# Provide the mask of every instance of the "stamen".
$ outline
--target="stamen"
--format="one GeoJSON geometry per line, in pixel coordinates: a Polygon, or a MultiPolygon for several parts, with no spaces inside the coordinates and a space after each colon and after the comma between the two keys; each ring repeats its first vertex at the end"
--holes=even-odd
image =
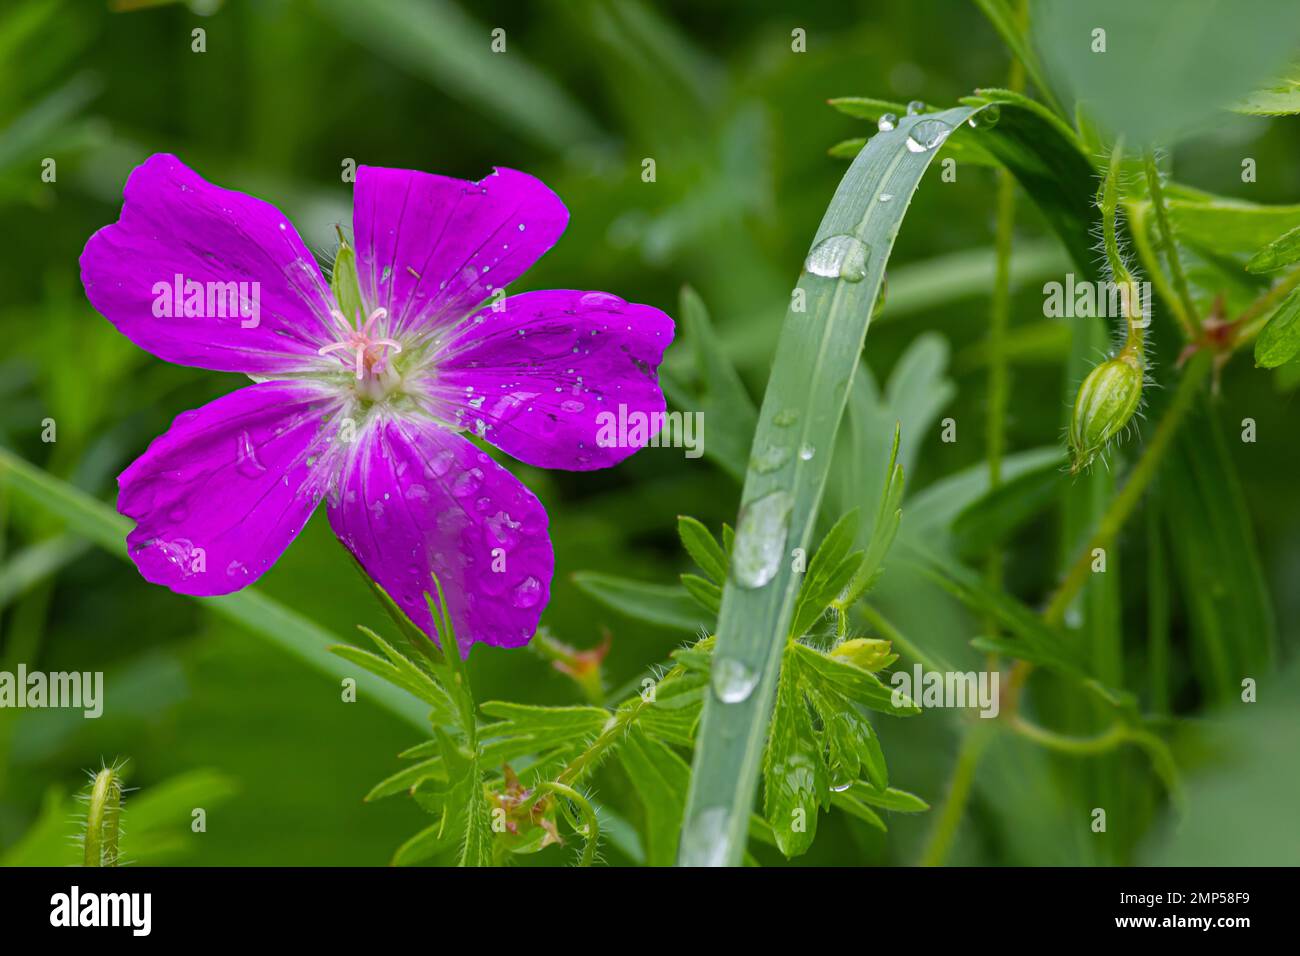
{"type": "Polygon", "coordinates": [[[355,328],[350,327],[347,318],[338,310],[332,310],[331,314],[339,321],[345,336],[339,341],[320,348],[317,353],[322,356],[341,350],[352,350],[355,358],[354,364],[356,379],[360,382],[365,376],[365,372],[379,373],[387,368],[388,356],[383,350],[402,352],[401,344],[390,338],[371,338],[377,322],[387,317],[388,313],[384,307],[374,309],[363,324],[358,312],[355,328]]]}

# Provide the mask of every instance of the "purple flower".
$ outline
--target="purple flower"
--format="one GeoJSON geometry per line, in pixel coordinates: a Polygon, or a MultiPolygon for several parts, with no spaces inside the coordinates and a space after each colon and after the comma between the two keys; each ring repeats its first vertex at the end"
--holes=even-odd
{"type": "Polygon", "coordinates": [[[294,228],[278,210],[262,200],[210,185],[172,155],[154,155],[130,174],[120,220],[92,235],[81,257],[82,280],[92,305],[137,345],[172,363],[247,374],[255,383],[182,415],[119,478],[119,510],[136,521],[127,550],[146,579],[187,595],[232,593],[263,575],[325,498],[332,529],[369,573],[428,634],[433,622],[423,597],[437,573],[464,653],[473,641],[516,647],[531,639],[548,598],[554,563],[546,512],[532,493],[460,432],[469,431],[530,466],[576,470],[609,467],[636,450],[597,442],[599,414],[622,406],[660,421],[665,405],[655,372],[674,331],[671,319],[657,309],[598,292],[540,291],[505,297],[501,292],[557,241],[569,218],[560,198],[534,177],[503,168],[476,183],[405,170],[359,166],[354,191],[354,252],[345,247],[329,283],[294,228]]]}

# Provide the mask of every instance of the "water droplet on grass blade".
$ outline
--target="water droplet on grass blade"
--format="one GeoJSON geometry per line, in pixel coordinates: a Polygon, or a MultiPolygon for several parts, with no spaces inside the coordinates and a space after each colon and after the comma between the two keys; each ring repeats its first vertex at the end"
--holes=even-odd
{"type": "Polygon", "coordinates": [[[752,456],[750,464],[759,474],[765,474],[776,470],[785,464],[791,456],[790,448],[777,445],[768,445],[752,456]]]}
{"type": "Polygon", "coordinates": [[[839,278],[849,282],[859,282],[865,275],[870,251],[867,245],[852,235],[838,234],[828,237],[815,245],[806,258],[805,267],[810,274],[831,278],[839,278]]]}
{"type": "Polygon", "coordinates": [[[723,703],[739,703],[749,698],[758,681],[758,675],[755,670],[736,658],[714,658],[711,667],[711,683],[715,696],[723,703]]]}
{"type": "Polygon", "coordinates": [[[969,127],[977,129],[988,129],[996,126],[1000,118],[1000,107],[996,104],[990,104],[972,115],[967,121],[969,127]]]}
{"type": "Polygon", "coordinates": [[[732,573],[734,580],[742,587],[753,589],[765,586],[775,575],[780,565],[788,532],[794,498],[784,490],[770,493],[742,507],[733,548],[732,573]]]}
{"type": "Polygon", "coordinates": [[[906,111],[908,115],[916,115],[926,111],[926,104],[922,101],[914,100],[907,103],[906,111]]]}
{"type": "Polygon", "coordinates": [[[799,451],[799,458],[804,461],[809,461],[815,456],[815,448],[810,444],[804,444],[799,451]]]}
{"type": "Polygon", "coordinates": [[[885,132],[891,131],[897,127],[897,116],[892,113],[885,113],[880,116],[877,122],[878,131],[885,132]]]}
{"type": "Polygon", "coordinates": [[[909,133],[906,142],[907,149],[914,153],[928,152],[943,143],[952,131],[948,125],[936,119],[926,119],[915,124],[909,133]]]}
{"type": "Polygon", "coordinates": [[[730,816],[726,808],[718,806],[703,809],[689,821],[682,835],[680,862],[682,866],[703,867],[725,866],[728,854],[728,827],[730,816]]]}

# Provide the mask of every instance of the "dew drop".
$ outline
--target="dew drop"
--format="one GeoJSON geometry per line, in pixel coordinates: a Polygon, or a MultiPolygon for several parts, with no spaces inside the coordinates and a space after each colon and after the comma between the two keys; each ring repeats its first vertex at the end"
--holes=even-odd
{"type": "Polygon", "coordinates": [[[967,121],[969,127],[977,129],[989,129],[997,125],[1000,118],[1000,107],[996,104],[991,104],[972,115],[967,121]]]}
{"type": "Polygon", "coordinates": [[[758,681],[758,673],[752,668],[735,658],[714,658],[711,668],[711,684],[715,695],[721,702],[729,704],[742,702],[749,698],[758,681]]]}
{"type": "Polygon", "coordinates": [[[541,585],[537,578],[530,575],[516,586],[512,595],[512,604],[519,609],[531,608],[537,604],[541,596],[541,585]]]}
{"type": "Polygon", "coordinates": [[[578,298],[578,307],[582,310],[617,312],[621,312],[627,305],[626,301],[615,295],[602,292],[586,292],[578,298]]]}
{"type": "Polygon", "coordinates": [[[237,472],[247,478],[257,478],[266,471],[266,467],[261,463],[257,457],[253,441],[248,431],[244,431],[239,435],[236,468],[237,472]]]}
{"type": "Polygon", "coordinates": [[[790,458],[790,449],[784,446],[776,445],[768,445],[752,456],[750,464],[760,474],[770,473],[782,467],[790,458]]]}
{"type": "Polygon", "coordinates": [[[908,103],[906,109],[907,115],[916,115],[922,113],[926,110],[926,105],[923,101],[913,100],[908,103]]]}
{"type": "Polygon", "coordinates": [[[728,831],[730,815],[726,807],[716,806],[699,811],[687,825],[682,835],[680,858],[681,865],[695,867],[723,867],[727,861],[729,840],[728,831]]]}
{"type": "Polygon", "coordinates": [[[786,409],[777,413],[772,420],[774,425],[784,428],[794,424],[798,421],[799,413],[796,409],[786,409]]]}
{"type": "Polygon", "coordinates": [[[936,119],[925,119],[915,124],[909,132],[906,142],[907,149],[914,153],[928,152],[943,143],[952,131],[948,125],[936,119]]]}
{"type": "Polygon", "coordinates": [[[810,444],[803,444],[799,451],[799,458],[804,461],[809,461],[815,456],[815,448],[810,444]]]}
{"type": "Polygon", "coordinates": [[[888,193],[881,193],[878,197],[878,202],[885,203],[890,202],[894,198],[892,194],[888,193]]]}
{"type": "Polygon", "coordinates": [[[821,240],[809,253],[805,263],[806,270],[815,275],[832,278],[839,278],[849,282],[859,282],[865,275],[870,249],[860,240],[848,234],[836,234],[821,240]]]}
{"type": "Polygon", "coordinates": [[[745,505],[740,514],[733,551],[732,572],[734,579],[740,586],[753,589],[765,586],[776,574],[782,560],[794,498],[787,492],[782,490],[770,493],[745,505]]]}
{"type": "Polygon", "coordinates": [[[892,113],[884,113],[879,118],[877,122],[878,131],[885,132],[891,131],[897,127],[897,116],[892,113]]]}
{"type": "Polygon", "coordinates": [[[473,493],[481,486],[484,476],[482,471],[478,468],[470,468],[459,475],[452,484],[452,493],[458,497],[463,497],[473,493]]]}

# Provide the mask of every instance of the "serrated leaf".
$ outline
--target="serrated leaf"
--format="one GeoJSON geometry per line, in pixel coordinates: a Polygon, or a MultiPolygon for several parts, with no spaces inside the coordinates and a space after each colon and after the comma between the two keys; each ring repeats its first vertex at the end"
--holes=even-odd
{"type": "Polygon", "coordinates": [[[913,793],[892,788],[884,788],[869,786],[858,781],[846,792],[859,801],[896,812],[909,813],[916,813],[928,811],[931,805],[913,793]]]}
{"type": "Polygon", "coordinates": [[[716,616],[720,609],[721,601],[721,589],[718,585],[692,574],[682,574],[680,578],[681,584],[693,599],[707,612],[716,616]]]}
{"type": "Polygon", "coordinates": [[[753,401],[715,332],[703,301],[693,289],[684,286],[681,294],[679,316],[683,330],[683,339],[693,360],[693,375],[685,376],[672,364],[661,370],[660,379],[669,401],[685,410],[699,410],[708,423],[709,437],[703,448],[703,454],[738,480],[743,477],[756,418],[753,401]]]}
{"type": "Polygon", "coordinates": [[[422,862],[448,850],[452,845],[443,832],[441,822],[436,822],[413,835],[396,850],[391,861],[391,866],[409,866],[422,862]]]}
{"type": "Polygon", "coordinates": [[[829,791],[829,784],[804,694],[794,668],[782,667],[766,753],[764,772],[764,816],[772,828],[778,847],[788,859],[806,852],[815,838],[819,809],[829,791]]]}
{"type": "Polygon", "coordinates": [[[439,755],[422,761],[416,764],[405,767],[374,786],[363,799],[368,802],[401,793],[409,792],[425,780],[431,778],[446,779],[446,770],[442,763],[443,757],[439,755]]]}
{"type": "Polygon", "coordinates": [[[676,630],[697,634],[702,627],[709,626],[708,615],[700,610],[684,587],[641,582],[597,572],[584,571],[573,574],[573,581],[582,591],[606,606],[629,617],[676,630]]]}
{"type": "Polygon", "coordinates": [[[1300,290],[1295,290],[1285,299],[1261,331],[1255,343],[1254,356],[1257,367],[1274,368],[1285,364],[1300,354],[1300,290]]]}
{"type": "Polygon", "coordinates": [[[900,694],[900,703],[896,706],[893,701],[893,691],[872,674],[842,659],[832,657],[804,644],[792,642],[788,651],[788,659],[793,660],[795,666],[808,674],[806,678],[815,688],[817,680],[825,681],[853,702],[874,710],[896,716],[911,716],[921,713],[920,708],[907,697],[900,694]]]}
{"type": "Polygon", "coordinates": [[[725,552],[705,526],[695,518],[688,516],[678,516],[678,533],[683,545],[692,559],[714,582],[725,582],[727,574],[728,560],[725,552]]]}
{"type": "Polygon", "coordinates": [[[1300,225],[1275,239],[1252,256],[1246,264],[1247,271],[1254,273],[1268,273],[1300,260],[1300,225]]]}
{"type": "Polygon", "coordinates": [[[674,751],[648,736],[634,725],[630,729],[618,753],[623,766],[634,786],[644,811],[645,824],[644,841],[647,863],[652,866],[671,866],[675,862],[691,769],[674,751]]]}
{"type": "Polygon", "coordinates": [[[830,801],[832,805],[884,832],[887,828],[882,818],[873,810],[847,792],[831,792],[830,801]]]}
{"type": "Polygon", "coordinates": [[[585,706],[567,706],[553,707],[521,704],[504,701],[487,701],[479,708],[489,716],[500,718],[500,722],[485,725],[480,731],[483,736],[501,737],[522,735],[568,737],[600,733],[612,716],[604,708],[585,706]]]}
{"type": "Polygon", "coordinates": [[[859,512],[855,509],[843,515],[827,533],[810,561],[800,590],[791,628],[791,636],[800,637],[824,614],[828,606],[835,600],[861,563],[861,555],[847,565],[847,578],[845,574],[846,560],[858,534],[859,512]]]}

